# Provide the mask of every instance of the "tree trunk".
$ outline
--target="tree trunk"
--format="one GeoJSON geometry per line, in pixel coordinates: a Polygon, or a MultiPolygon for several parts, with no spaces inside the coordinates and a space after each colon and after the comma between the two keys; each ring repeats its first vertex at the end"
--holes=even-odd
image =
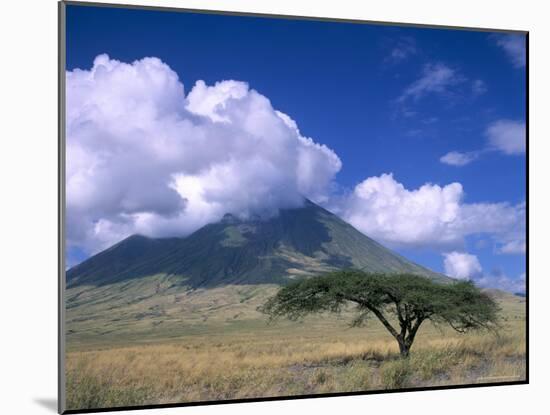
{"type": "Polygon", "coordinates": [[[400,354],[402,358],[406,358],[409,356],[410,346],[412,346],[405,341],[398,341],[399,346],[400,354]]]}

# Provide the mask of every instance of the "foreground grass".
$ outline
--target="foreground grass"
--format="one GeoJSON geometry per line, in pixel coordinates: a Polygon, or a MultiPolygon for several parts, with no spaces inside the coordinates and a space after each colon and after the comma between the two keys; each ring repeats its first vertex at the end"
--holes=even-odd
{"type": "Polygon", "coordinates": [[[251,333],[201,336],[195,335],[157,344],[148,344],[126,347],[117,346],[69,352],[67,356],[67,404],[70,409],[154,404],[338,392],[362,391],[429,386],[453,385],[521,380],[525,378],[525,344],[523,319],[509,320],[499,336],[483,333],[462,335],[428,326],[422,331],[407,360],[399,359],[396,343],[383,331],[371,329],[312,328],[296,327],[277,332],[268,330],[251,333]]]}

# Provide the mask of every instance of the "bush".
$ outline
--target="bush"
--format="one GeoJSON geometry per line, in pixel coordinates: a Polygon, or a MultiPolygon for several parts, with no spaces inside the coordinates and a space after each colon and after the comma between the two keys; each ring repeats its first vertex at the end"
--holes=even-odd
{"type": "Polygon", "coordinates": [[[400,359],[384,364],[381,369],[381,384],[384,389],[398,389],[407,387],[409,383],[412,373],[410,363],[408,359],[400,359]]]}

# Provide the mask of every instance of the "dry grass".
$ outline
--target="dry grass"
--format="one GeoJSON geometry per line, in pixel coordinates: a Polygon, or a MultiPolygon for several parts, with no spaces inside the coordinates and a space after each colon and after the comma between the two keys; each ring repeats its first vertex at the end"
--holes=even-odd
{"type": "Polygon", "coordinates": [[[71,409],[153,404],[322,393],[376,390],[426,386],[452,385],[520,380],[525,379],[525,330],[523,318],[516,318],[509,322],[498,337],[488,333],[476,333],[461,335],[427,326],[421,332],[408,360],[398,358],[397,345],[387,333],[378,329],[344,329],[340,327],[316,329],[303,325],[278,331],[272,328],[251,333],[235,333],[212,335],[195,335],[156,344],[102,347],[95,350],[75,350],[67,354],[67,405],[71,409]]]}

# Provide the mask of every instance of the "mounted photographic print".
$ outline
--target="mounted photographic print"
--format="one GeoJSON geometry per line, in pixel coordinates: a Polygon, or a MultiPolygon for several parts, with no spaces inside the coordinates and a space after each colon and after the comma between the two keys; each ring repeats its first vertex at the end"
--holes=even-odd
{"type": "Polygon", "coordinates": [[[60,2],[60,412],[71,412],[158,407],[528,383],[527,347],[527,32],[429,26],[71,2],[60,2]]]}

